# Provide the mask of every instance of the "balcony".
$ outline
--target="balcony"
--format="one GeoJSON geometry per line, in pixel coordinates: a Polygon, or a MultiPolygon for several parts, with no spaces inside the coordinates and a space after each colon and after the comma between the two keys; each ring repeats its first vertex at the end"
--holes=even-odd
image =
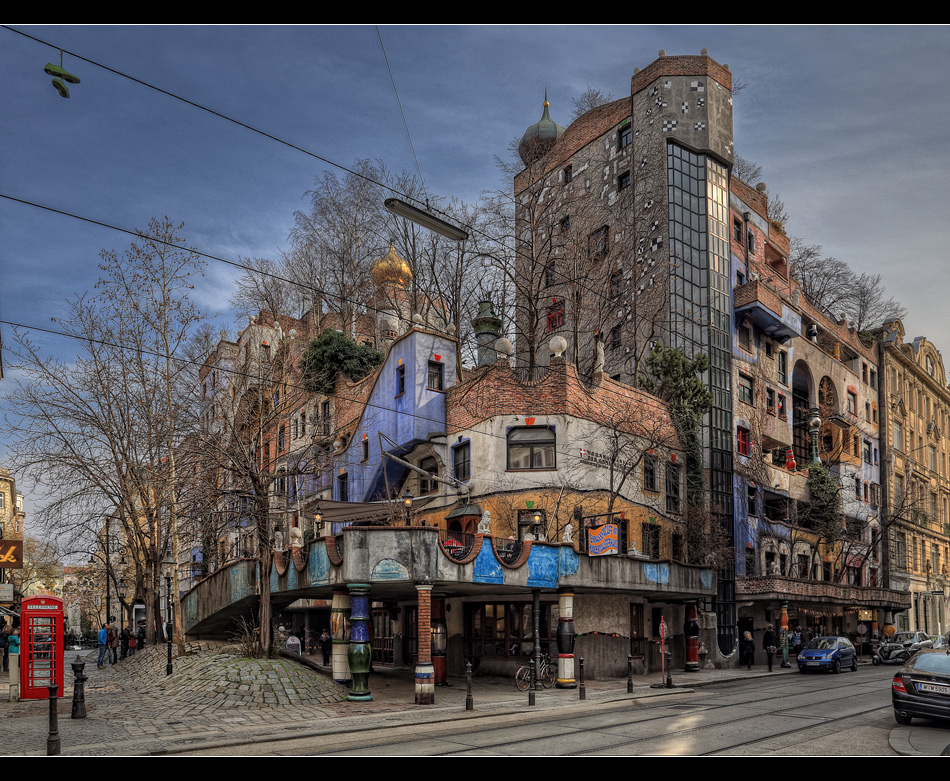
{"type": "Polygon", "coordinates": [[[801,332],[801,314],[786,303],[780,295],[763,282],[755,280],[736,287],[734,291],[735,319],[738,324],[747,319],[771,338],[777,340],[799,336],[801,332]]]}
{"type": "Polygon", "coordinates": [[[880,587],[864,587],[826,581],[803,580],[775,575],[739,578],[736,583],[736,595],[750,597],[756,600],[781,601],[789,600],[798,603],[833,605],[839,606],[848,605],[896,610],[908,609],[911,605],[909,593],[880,587]]]}

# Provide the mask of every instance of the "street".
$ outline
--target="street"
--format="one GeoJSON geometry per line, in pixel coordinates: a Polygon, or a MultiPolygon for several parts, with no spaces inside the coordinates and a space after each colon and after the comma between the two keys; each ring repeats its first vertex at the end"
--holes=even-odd
{"type": "MultiPolygon", "coordinates": [[[[890,703],[889,682],[896,668],[861,666],[857,673],[801,675],[797,673],[726,682],[658,697],[630,698],[619,695],[608,702],[587,707],[579,703],[568,712],[525,712],[425,728],[423,737],[419,725],[368,730],[348,735],[322,736],[229,748],[228,754],[267,755],[418,755],[443,756],[530,755],[793,755],[797,756],[898,755],[889,742],[891,731],[904,729],[895,724],[890,703]]],[[[933,722],[916,721],[914,728],[937,732],[950,744],[950,729],[933,722]]]]}

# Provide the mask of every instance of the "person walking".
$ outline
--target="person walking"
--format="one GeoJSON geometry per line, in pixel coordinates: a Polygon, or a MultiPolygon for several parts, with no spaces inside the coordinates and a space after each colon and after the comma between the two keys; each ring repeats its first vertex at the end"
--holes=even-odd
{"type": "Polygon", "coordinates": [[[318,641],[322,652],[323,660],[323,666],[330,666],[331,661],[332,641],[329,631],[325,628],[318,641]]]}
{"type": "Polygon", "coordinates": [[[121,659],[125,660],[129,654],[131,633],[127,624],[122,629],[120,635],[121,655],[121,659]]]}
{"type": "Polygon", "coordinates": [[[107,624],[104,624],[99,631],[97,638],[98,653],[97,668],[99,669],[103,669],[108,651],[108,635],[107,624]]]}
{"type": "Polygon", "coordinates": [[[111,622],[107,624],[107,641],[109,653],[111,656],[111,663],[113,666],[117,664],[118,658],[118,647],[119,643],[118,634],[111,622]]]}
{"type": "Polygon", "coordinates": [[[753,637],[750,631],[744,631],[740,646],[740,664],[746,664],[749,671],[754,661],[754,652],[755,650],[753,637]]]}
{"type": "Polygon", "coordinates": [[[777,650],[776,642],[776,638],[772,624],[767,624],[763,639],[763,648],[766,652],[769,673],[773,671],[773,664],[774,656],[777,650]]]}

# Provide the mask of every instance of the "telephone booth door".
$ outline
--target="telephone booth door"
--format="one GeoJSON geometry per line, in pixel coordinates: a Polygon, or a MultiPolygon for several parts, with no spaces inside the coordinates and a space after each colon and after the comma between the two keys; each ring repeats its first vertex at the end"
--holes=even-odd
{"type": "Polygon", "coordinates": [[[48,687],[54,685],[58,687],[57,697],[64,697],[64,645],[63,638],[64,616],[62,599],[51,596],[35,596],[23,599],[21,617],[21,654],[20,659],[21,699],[47,699],[49,695],[48,687]]]}

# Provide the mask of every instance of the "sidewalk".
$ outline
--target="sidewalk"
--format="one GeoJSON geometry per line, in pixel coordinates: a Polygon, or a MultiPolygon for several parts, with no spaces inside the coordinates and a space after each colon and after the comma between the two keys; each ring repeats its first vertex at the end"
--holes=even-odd
{"type": "MultiPolygon", "coordinates": [[[[383,670],[369,676],[373,702],[345,702],[346,689],[290,660],[250,660],[219,653],[201,653],[174,660],[175,673],[165,676],[165,647],[149,649],[112,667],[96,670],[94,651],[85,655],[87,719],[71,720],[72,670],[67,666],[66,695],[57,708],[63,755],[161,755],[194,748],[214,749],[227,756],[229,747],[279,738],[325,736],[384,728],[487,718],[538,710],[593,707],[606,703],[687,692],[697,687],[732,680],[798,673],[795,667],[770,673],[762,666],[748,670],[705,670],[699,673],[673,672],[674,689],[661,688],[660,675],[636,676],[633,681],[634,694],[627,694],[626,678],[586,682],[586,701],[579,701],[579,690],[538,689],[534,708],[528,707],[528,694],[517,691],[511,678],[475,678],[473,682],[474,711],[465,711],[466,679],[450,678],[448,687],[437,687],[434,706],[415,706],[412,675],[406,671],[383,670]]],[[[2,755],[46,755],[48,701],[8,702],[8,677],[0,672],[0,720],[3,736],[2,755]]],[[[938,755],[948,741],[946,732],[922,727],[894,727],[890,745],[900,753],[938,755]]]]}

